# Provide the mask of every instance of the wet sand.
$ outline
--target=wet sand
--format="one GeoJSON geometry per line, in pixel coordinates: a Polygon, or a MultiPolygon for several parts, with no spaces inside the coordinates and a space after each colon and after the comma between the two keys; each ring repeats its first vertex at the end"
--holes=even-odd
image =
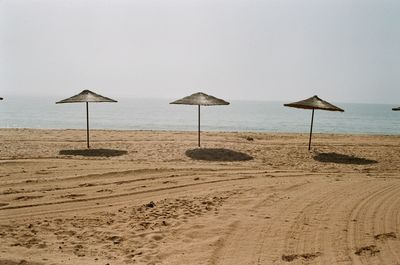
{"type": "Polygon", "coordinates": [[[208,264],[212,265],[259,264],[400,264],[400,136],[314,134],[313,150],[308,152],[308,134],[268,133],[202,133],[202,149],[197,148],[197,136],[195,132],[127,131],[110,131],[94,130],[91,134],[91,149],[86,151],[85,130],[56,130],[0,129],[0,264],[8,265],[73,264],[208,264]]]}

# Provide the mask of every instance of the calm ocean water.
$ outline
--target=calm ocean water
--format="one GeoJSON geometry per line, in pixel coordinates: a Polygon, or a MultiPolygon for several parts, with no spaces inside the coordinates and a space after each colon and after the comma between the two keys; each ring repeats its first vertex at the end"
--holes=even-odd
{"type": "MultiPolygon", "coordinates": [[[[170,105],[168,99],[119,99],[119,103],[97,103],[89,104],[90,114],[90,127],[97,129],[123,129],[146,130],[197,130],[197,106],[170,105]]],[[[201,107],[202,130],[217,131],[255,131],[278,132],[308,132],[311,118],[311,111],[284,107],[282,102],[232,101],[230,106],[219,106],[201,107]]],[[[9,97],[0,102],[0,128],[71,128],[82,129],[86,128],[85,104],[54,104],[60,98],[35,98],[9,97]]],[[[380,134],[400,134],[400,112],[395,112],[390,109],[398,106],[379,104],[333,103],[346,110],[344,113],[337,112],[315,111],[314,132],[353,133],[380,134]]]]}

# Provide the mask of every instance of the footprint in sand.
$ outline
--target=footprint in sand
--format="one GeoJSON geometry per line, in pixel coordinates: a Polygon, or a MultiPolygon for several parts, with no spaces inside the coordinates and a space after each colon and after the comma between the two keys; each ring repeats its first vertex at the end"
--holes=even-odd
{"type": "Polygon", "coordinates": [[[282,260],[286,261],[287,262],[291,262],[300,258],[304,259],[305,260],[312,260],[316,258],[322,254],[323,253],[317,252],[313,253],[298,254],[282,255],[282,260]]]}
{"type": "Polygon", "coordinates": [[[5,265],[45,265],[42,263],[32,262],[24,260],[16,261],[1,259],[0,260],[0,264],[5,265]]]}
{"type": "Polygon", "coordinates": [[[395,233],[394,232],[390,232],[388,233],[384,233],[375,235],[374,238],[377,240],[394,239],[398,238],[397,237],[395,233]]]}
{"type": "Polygon", "coordinates": [[[119,244],[124,240],[123,237],[117,236],[111,236],[107,238],[107,239],[111,241],[115,244],[119,244]]]}
{"type": "Polygon", "coordinates": [[[155,235],[151,238],[157,241],[159,241],[163,239],[164,237],[161,235],[155,235]]]}
{"type": "Polygon", "coordinates": [[[100,193],[101,192],[107,192],[111,193],[114,191],[110,189],[102,189],[100,190],[95,191],[100,193]]]}
{"type": "Polygon", "coordinates": [[[77,186],[82,187],[91,187],[96,185],[92,183],[91,183],[84,183],[77,186]]]}
{"type": "Polygon", "coordinates": [[[373,256],[380,252],[380,250],[374,245],[368,245],[370,246],[365,246],[357,249],[355,252],[356,255],[361,256],[370,255],[368,256],[373,256]]]}
{"type": "Polygon", "coordinates": [[[44,197],[45,196],[40,196],[41,195],[37,196],[19,196],[13,199],[15,200],[24,201],[36,199],[44,197]]]}
{"type": "Polygon", "coordinates": [[[65,195],[59,197],[61,198],[67,198],[74,199],[80,197],[86,196],[86,194],[69,194],[65,195]]]}

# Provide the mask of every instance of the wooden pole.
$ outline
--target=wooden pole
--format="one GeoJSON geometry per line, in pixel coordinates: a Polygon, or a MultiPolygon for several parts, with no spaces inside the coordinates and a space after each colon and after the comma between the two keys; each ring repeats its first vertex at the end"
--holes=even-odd
{"type": "Polygon", "coordinates": [[[86,110],[87,126],[87,148],[90,148],[89,143],[89,113],[88,102],[86,102],[86,110]]]}
{"type": "Polygon", "coordinates": [[[200,105],[198,105],[198,147],[200,147],[200,105]]]}
{"type": "Polygon", "coordinates": [[[314,109],[313,107],[312,112],[311,126],[310,130],[309,145],[308,150],[312,149],[311,148],[312,131],[313,127],[314,111],[314,109]]]}

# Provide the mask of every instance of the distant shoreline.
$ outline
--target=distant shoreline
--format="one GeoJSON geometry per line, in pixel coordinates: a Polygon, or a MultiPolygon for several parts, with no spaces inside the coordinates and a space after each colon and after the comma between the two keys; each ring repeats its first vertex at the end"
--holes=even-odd
{"type": "MultiPolygon", "coordinates": [[[[201,133],[208,134],[251,134],[286,135],[309,135],[309,132],[295,132],[273,131],[220,131],[206,130],[202,130],[201,133]]],[[[164,133],[168,133],[197,134],[197,130],[166,130],[144,129],[90,129],[90,132],[128,132],[144,132],[153,133],[157,132],[164,133]]],[[[377,136],[400,137],[400,130],[398,134],[365,133],[359,133],[327,132],[323,132],[313,131],[313,135],[324,135],[328,136],[333,135],[342,136],[377,136]]],[[[70,131],[86,133],[86,129],[68,128],[61,129],[59,128],[0,128],[0,132],[3,131],[25,131],[29,130],[34,131],[51,131],[53,132],[58,131],[62,132],[66,131],[70,131]]]]}
{"type": "MultiPolygon", "coordinates": [[[[116,103],[103,103],[89,104],[90,129],[133,130],[186,131],[196,131],[198,123],[197,107],[191,106],[169,105],[168,101],[152,100],[131,100],[127,99],[116,103]]],[[[284,107],[282,103],[272,102],[250,102],[242,101],[226,106],[210,106],[201,108],[201,131],[243,132],[284,132],[309,133],[311,117],[311,111],[284,107]]],[[[61,129],[86,129],[86,111],[84,103],[57,105],[52,101],[41,98],[32,100],[16,99],[8,101],[2,101],[0,105],[0,128],[61,129]]],[[[400,113],[391,110],[394,105],[342,104],[338,103],[337,106],[344,109],[345,113],[339,113],[327,111],[315,111],[314,133],[364,134],[383,135],[397,135],[400,131],[400,113]]]]}

